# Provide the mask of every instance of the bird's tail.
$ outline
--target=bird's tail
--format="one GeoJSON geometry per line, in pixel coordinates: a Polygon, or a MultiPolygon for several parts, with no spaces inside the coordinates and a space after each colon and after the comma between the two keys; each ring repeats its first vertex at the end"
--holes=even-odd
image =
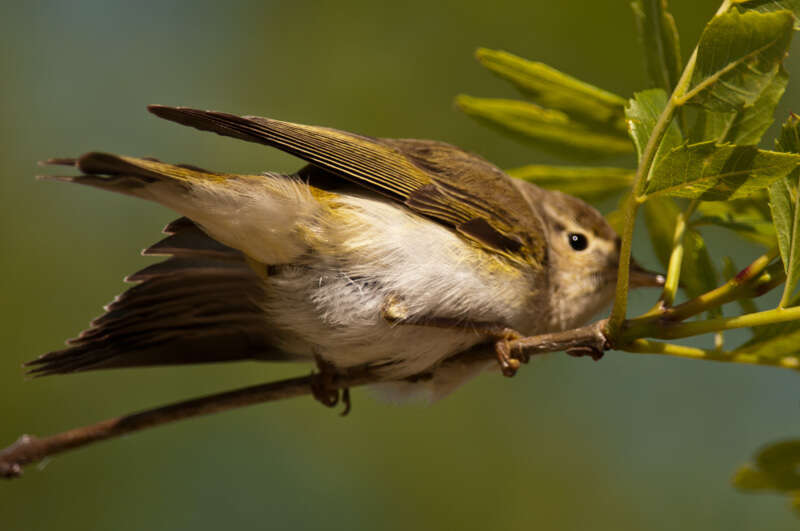
{"type": "Polygon", "coordinates": [[[148,158],[137,158],[104,153],[92,152],[77,158],[64,158],[50,159],[42,164],[72,166],[83,174],[75,176],[42,176],[43,179],[72,182],[155,201],[172,209],[193,221],[215,240],[243,252],[250,258],[262,264],[278,264],[289,263],[307,249],[306,242],[302,241],[303,226],[307,226],[320,207],[319,194],[315,195],[309,186],[292,177],[269,173],[254,175],[227,174],[214,172],[188,165],[172,165],[148,158]]]}
{"type": "Polygon", "coordinates": [[[148,267],[130,276],[125,280],[137,283],[105,307],[106,313],[93,321],[91,327],[67,343],[67,348],[45,354],[27,364],[35,375],[55,374],[109,368],[204,363],[252,359],[271,360],[287,360],[293,357],[273,347],[269,325],[260,304],[265,290],[263,281],[248,265],[244,254],[212,239],[188,219],[182,218],[166,226],[165,231],[169,236],[144,251],[148,255],[170,255],[169,259],[148,267]]]}

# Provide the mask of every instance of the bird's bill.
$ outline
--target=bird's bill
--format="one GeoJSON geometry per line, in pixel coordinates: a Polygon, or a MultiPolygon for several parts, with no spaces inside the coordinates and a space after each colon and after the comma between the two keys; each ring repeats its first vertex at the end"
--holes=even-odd
{"type": "Polygon", "coordinates": [[[665,276],[662,274],[650,271],[640,266],[635,260],[631,260],[630,269],[630,285],[633,287],[660,287],[664,286],[665,280],[665,276]]]}

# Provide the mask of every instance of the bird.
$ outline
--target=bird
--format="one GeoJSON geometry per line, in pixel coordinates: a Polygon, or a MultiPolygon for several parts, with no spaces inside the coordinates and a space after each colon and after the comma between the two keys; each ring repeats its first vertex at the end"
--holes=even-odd
{"type": "MultiPolygon", "coordinates": [[[[584,324],[612,301],[619,264],[620,238],[598,211],[578,198],[513,178],[480,156],[441,141],[379,138],[322,127],[192,108],[151,105],[147,109],[156,116],[185,126],[279,149],[307,162],[295,173],[229,174],[183,164],[99,152],[44,161],[45,166],[72,166],[79,174],[42,178],[80,184],[152,201],[177,212],[181,217],[165,227],[166,237],[142,252],[168,258],[125,278],[135,284],[104,307],[105,312],[65,348],[44,354],[27,363],[34,376],[103,369],[205,363],[244,360],[316,362],[321,372],[331,377],[364,367],[379,375],[387,394],[439,399],[487,368],[496,367],[510,377],[520,365],[503,347],[510,339],[570,329],[584,324]],[[498,361],[465,371],[444,368],[442,361],[481,344],[495,345],[498,361]]],[[[663,277],[632,264],[631,283],[634,287],[663,285],[663,277]]],[[[336,404],[337,395],[322,384],[314,396],[327,405],[336,404]]]]}

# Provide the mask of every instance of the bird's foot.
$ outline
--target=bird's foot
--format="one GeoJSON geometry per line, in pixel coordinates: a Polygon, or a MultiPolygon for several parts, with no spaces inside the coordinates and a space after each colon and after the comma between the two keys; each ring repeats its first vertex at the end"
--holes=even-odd
{"type": "Polygon", "coordinates": [[[514,330],[509,328],[502,328],[492,332],[496,339],[495,344],[495,350],[499,365],[504,376],[513,378],[522,363],[528,363],[529,359],[528,355],[521,351],[517,356],[512,356],[510,342],[524,337],[514,330]]]}
{"type": "Polygon", "coordinates": [[[567,349],[565,354],[575,357],[582,357],[587,356],[591,357],[595,361],[599,361],[604,356],[604,352],[596,347],[590,346],[581,346],[567,349]]]}
{"type": "MultiPolygon", "coordinates": [[[[318,372],[312,373],[311,384],[311,389],[313,397],[319,402],[328,407],[334,407],[339,403],[340,397],[340,389],[334,384],[338,374],[336,369],[331,363],[326,361],[316,354],[315,359],[318,372]]],[[[345,416],[351,411],[351,404],[349,388],[345,388],[341,390],[341,400],[344,405],[344,409],[340,416],[345,416]]]]}

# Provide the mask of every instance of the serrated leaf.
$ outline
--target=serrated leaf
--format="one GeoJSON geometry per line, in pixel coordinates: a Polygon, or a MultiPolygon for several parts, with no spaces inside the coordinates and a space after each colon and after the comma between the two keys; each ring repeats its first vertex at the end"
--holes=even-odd
{"type": "MultiPolygon", "coordinates": [[[[650,89],[635,93],[633,98],[629,101],[625,111],[630,135],[636,147],[638,158],[641,159],[642,154],[656,124],[666,105],[668,96],[663,89],[650,89]]],[[[656,155],[656,160],[665,152],[682,143],[682,136],[676,122],[672,121],[667,128],[656,155]]]]}
{"type": "Polygon", "coordinates": [[[781,65],[773,76],[772,80],[764,89],[754,104],[745,106],[741,110],[725,111],[715,111],[704,109],[700,112],[689,136],[692,143],[712,140],[718,143],[730,143],[742,145],[755,145],[759,143],[763,135],[772,123],[774,119],[774,111],[785,90],[788,80],[788,74],[781,65]]]}
{"type": "Polygon", "coordinates": [[[569,158],[583,158],[624,154],[633,151],[633,146],[628,137],[599,131],[572,119],[561,111],[545,109],[534,104],[516,100],[481,98],[461,95],[456,98],[456,105],[464,112],[520,139],[569,158]]]}
{"type": "Polygon", "coordinates": [[[783,492],[791,492],[800,489],[800,440],[784,440],[772,444],[760,450],[756,455],[753,463],[744,466],[734,475],[733,482],[736,487],[746,490],[763,490],[768,489],[783,492]]]}
{"type": "Polygon", "coordinates": [[[671,94],[680,76],[682,62],[680,58],[679,36],[674,18],[667,10],[667,0],[635,0],[631,5],[633,10],[640,41],[645,52],[646,67],[652,86],[661,88],[671,94]]]}
{"type": "Polygon", "coordinates": [[[680,146],[667,153],[656,163],[646,187],[645,195],[662,194],[713,201],[735,199],[749,196],[791,173],[800,163],[800,155],[794,154],[761,150],[751,146],[719,145],[711,141],[697,144],[680,146]]]}
{"type": "Polygon", "coordinates": [[[692,226],[700,226],[710,224],[725,228],[748,240],[763,246],[770,248],[777,244],[775,230],[767,204],[766,195],[760,193],[751,198],[728,201],[701,202],[697,209],[701,216],[693,221],[692,226]]]}
{"type": "Polygon", "coordinates": [[[800,21],[797,20],[800,18],[800,0],[734,0],[733,4],[742,9],[748,9],[764,13],[783,10],[788,10],[792,11],[795,17],[795,30],[800,29],[800,21]]]}
{"type": "Polygon", "coordinates": [[[495,74],[511,82],[530,100],[544,107],[562,111],[578,121],[590,122],[603,125],[624,133],[625,127],[623,116],[624,98],[579,80],[542,63],[527,60],[504,51],[479,48],[476,52],[476,59],[485,67],[495,74]]]}
{"type": "MultiPolygon", "coordinates": [[[[715,288],[717,284],[717,274],[701,234],[694,230],[688,229],[684,236],[684,255],[681,271],[681,286],[690,298],[695,297],[715,288]]],[[[648,229],[655,254],[664,268],[668,266],[673,247],[673,242],[677,218],[681,211],[675,201],[667,197],[655,197],[647,200],[644,205],[645,222],[648,229]]]]}
{"type": "Polygon", "coordinates": [[[733,111],[748,105],[753,105],[772,81],[787,51],[791,39],[794,17],[790,11],[761,12],[729,10],[723,14],[715,16],[706,27],[699,41],[696,62],[689,89],[681,98],[685,102],[696,104],[715,111],[733,111]]]}
{"type": "MultiPolygon", "coordinates": [[[[800,171],[796,169],[785,177],[778,180],[769,187],[769,202],[776,230],[779,249],[787,276],[786,280],[785,293],[790,295],[794,292],[800,280],[800,191],[798,191],[798,175],[800,171]]],[[[783,125],[780,135],[776,142],[777,149],[790,152],[800,152],[800,131],[798,127],[800,120],[793,114],[783,125]]]]}
{"type": "Polygon", "coordinates": [[[528,165],[522,167],[506,170],[510,176],[530,182],[547,189],[553,189],[588,200],[595,200],[607,197],[628,189],[632,184],[635,172],[629,169],[609,167],[584,167],[537,165],[528,165]]]}

